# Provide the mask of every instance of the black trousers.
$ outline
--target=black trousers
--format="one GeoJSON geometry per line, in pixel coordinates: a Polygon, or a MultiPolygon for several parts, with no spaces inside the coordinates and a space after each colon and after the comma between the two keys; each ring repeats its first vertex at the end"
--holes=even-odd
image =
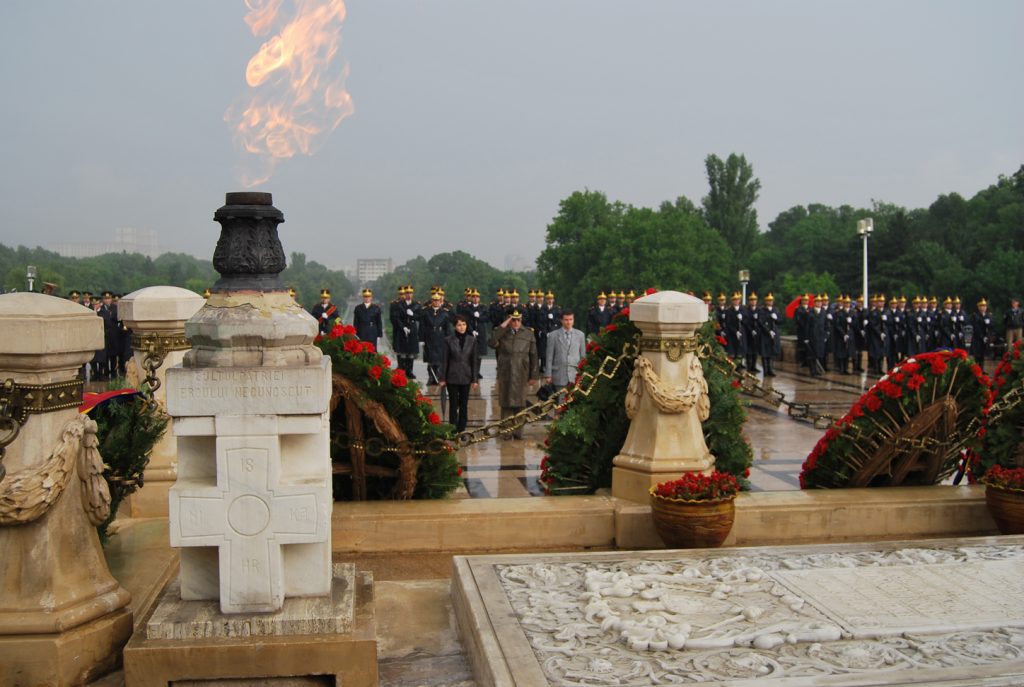
{"type": "Polygon", "coordinates": [[[466,429],[470,384],[446,384],[449,402],[449,416],[448,421],[455,426],[458,432],[462,432],[466,429]]]}

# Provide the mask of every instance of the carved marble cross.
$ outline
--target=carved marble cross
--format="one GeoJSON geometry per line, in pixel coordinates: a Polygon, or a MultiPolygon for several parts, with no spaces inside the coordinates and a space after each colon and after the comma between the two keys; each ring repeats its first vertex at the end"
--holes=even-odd
{"type": "Polygon", "coordinates": [[[218,547],[220,602],[222,613],[275,612],[282,607],[284,596],[282,545],[325,542],[324,526],[318,527],[318,495],[316,489],[299,484],[285,485],[280,483],[280,450],[278,436],[246,436],[242,437],[217,437],[217,482],[213,484],[199,480],[179,481],[170,498],[170,541],[173,547],[218,547]]]}

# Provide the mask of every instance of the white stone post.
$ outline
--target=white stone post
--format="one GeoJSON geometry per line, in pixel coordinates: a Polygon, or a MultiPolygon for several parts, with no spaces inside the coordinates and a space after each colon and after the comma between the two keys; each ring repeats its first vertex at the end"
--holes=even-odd
{"type": "MultiPolygon", "coordinates": [[[[205,299],[190,290],[169,286],[153,286],[138,290],[121,298],[118,304],[118,316],[133,333],[133,340],[156,340],[164,355],[162,365],[154,371],[160,384],[153,399],[166,409],[166,369],[182,362],[186,349],[185,322],[203,306],[205,299]]],[[[129,496],[126,504],[130,517],[168,517],[168,491],[177,478],[177,442],[173,438],[173,420],[161,439],[154,447],[144,474],[144,486],[129,496]]],[[[147,374],[143,366],[148,350],[133,347],[134,356],[131,362],[135,369],[134,377],[142,384],[147,374]]]]}
{"type": "Polygon", "coordinates": [[[4,685],[82,685],[116,668],[132,627],[129,595],[110,574],[93,523],[109,512],[109,499],[98,454],[82,449],[95,440],[95,424],[78,413],[82,387],[74,384],[80,368],[104,345],[102,321],[93,311],[64,299],[34,293],[0,294],[0,383],[11,378],[18,385],[61,385],[40,390],[25,389],[20,399],[45,406],[45,412],[29,413],[2,460],[7,474],[0,482],[0,682],[4,685]]]}
{"type": "Polygon", "coordinates": [[[623,448],[613,461],[612,496],[647,504],[649,488],[659,483],[678,478],[683,472],[709,472],[715,463],[703,438],[701,413],[707,409],[707,394],[700,363],[693,351],[696,331],[708,320],[708,309],[701,299],[674,291],[661,291],[635,300],[630,307],[630,320],[636,323],[642,334],[637,370],[644,366],[650,374],[646,378],[657,383],[662,395],[653,392],[636,372],[630,386],[640,392],[633,397],[634,414],[623,448]],[[666,410],[665,398],[682,409],[666,410]],[[650,365],[642,364],[640,357],[650,365]]]}
{"type": "Polygon", "coordinates": [[[284,255],[276,231],[283,218],[266,193],[236,193],[214,215],[223,228],[213,263],[222,276],[206,303],[184,326],[192,346],[180,365],[167,370],[167,404],[178,446],[178,479],[169,492],[170,544],[181,548],[180,588],[182,600],[219,599],[223,614],[280,611],[287,596],[330,596],[332,581],[330,523],[333,503],[328,410],[332,390],[330,361],[312,342],[319,330],[316,321],[296,303],[276,277],[284,267],[284,255]]]}

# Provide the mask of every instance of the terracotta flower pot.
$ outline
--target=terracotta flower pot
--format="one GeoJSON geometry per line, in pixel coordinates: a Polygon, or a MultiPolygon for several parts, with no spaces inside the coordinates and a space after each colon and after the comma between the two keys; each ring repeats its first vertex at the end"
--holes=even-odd
{"type": "Polygon", "coordinates": [[[986,489],[986,501],[990,512],[1001,534],[1024,534],[1024,491],[1000,488],[988,485],[986,489]]]}
{"type": "Polygon", "coordinates": [[[671,548],[706,548],[722,546],[733,526],[735,514],[735,497],[714,501],[689,501],[667,498],[651,493],[652,514],[656,530],[666,545],[671,548]]]}

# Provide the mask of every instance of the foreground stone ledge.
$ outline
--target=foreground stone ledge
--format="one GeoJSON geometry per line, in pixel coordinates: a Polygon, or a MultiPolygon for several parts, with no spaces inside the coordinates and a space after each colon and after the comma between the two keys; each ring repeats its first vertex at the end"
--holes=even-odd
{"type": "MultiPolygon", "coordinates": [[[[334,550],[342,552],[508,551],[515,550],[610,548],[633,549],[664,548],[653,527],[649,505],[614,498],[605,492],[597,495],[510,499],[335,503],[332,521],[334,550]]],[[[997,533],[985,503],[983,486],[934,486],[916,487],[744,493],[737,500],[736,523],[725,546],[741,546],[986,535],[997,533]]]]}

